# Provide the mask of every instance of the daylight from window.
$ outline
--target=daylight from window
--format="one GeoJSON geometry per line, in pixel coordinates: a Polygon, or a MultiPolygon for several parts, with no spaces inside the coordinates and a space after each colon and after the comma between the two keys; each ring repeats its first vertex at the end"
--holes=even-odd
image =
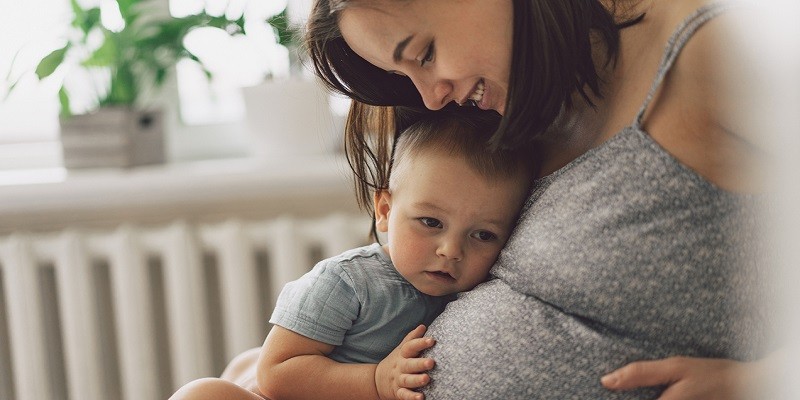
{"type": "MultiPolygon", "coordinates": [[[[57,92],[62,83],[70,96],[70,107],[74,114],[89,111],[95,107],[97,94],[108,90],[109,71],[98,68],[86,68],[65,62],[50,76],[40,81],[34,72],[40,60],[54,50],[63,47],[72,34],[70,24],[73,15],[69,0],[29,0],[13,2],[3,0],[0,15],[0,170],[60,167],[60,150],[57,144],[59,129],[58,117],[60,108],[57,92]]],[[[187,59],[180,61],[174,70],[172,87],[178,87],[176,98],[180,105],[180,117],[184,125],[214,124],[242,120],[245,110],[239,88],[256,84],[268,77],[286,76],[290,69],[288,50],[278,44],[273,29],[264,21],[286,8],[288,0],[148,0],[141,2],[176,17],[191,15],[204,11],[213,16],[226,16],[229,20],[244,16],[246,35],[238,34],[232,36],[218,28],[198,28],[185,37],[184,45],[201,60],[214,79],[209,79],[197,62],[187,59]]],[[[125,27],[115,0],[77,0],[82,7],[100,7],[102,25],[113,32],[125,27]]],[[[99,48],[103,41],[102,35],[89,35],[89,47],[99,48]]]]}

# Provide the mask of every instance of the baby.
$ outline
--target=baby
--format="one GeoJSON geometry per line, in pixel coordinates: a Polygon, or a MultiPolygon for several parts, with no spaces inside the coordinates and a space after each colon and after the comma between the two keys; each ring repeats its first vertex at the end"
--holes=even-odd
{"type": "MultiPolygon", "coordinates": [[[[258,388],[267,398],[384,399],[422,399],[423,395],[413,390],[430,382],[427,371],[434,367],[434,360],[419,357],[420,352],[434,345],[434,338],[423,337],[425,328],[459,292],[467,291],[484,281],[511,232],[532,180],[531,160],[527,153],[521,150],[489,152],[486,143],[495,126],[496,119],[469,118],[438,112],[417,122],[403,132],[397,141],[388,187],[374,192],[375,228],[386,235],[387,243],[365,246],[322,261],[301,278],[286,285],[280,295],[270,321],[274,325],[263,344],[256,366],[258,388]]],[[[260,399],[258,395],[227,381],[206,379],[201,383],[189,384],[175,394],[174,399],[231,398],[260,399]]]]}

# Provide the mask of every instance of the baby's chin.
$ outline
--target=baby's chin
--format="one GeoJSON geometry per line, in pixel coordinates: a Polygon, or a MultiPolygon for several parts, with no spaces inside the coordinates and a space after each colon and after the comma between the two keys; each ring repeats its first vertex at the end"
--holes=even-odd
{"type": "Polygon", "coordinates": [[[437,288],[433,288],[429,287],[423,288],[415,287],[422,293],[431,296],[435,297],[439,297],[453,295],[459,292],[455,291],[451,288],[443,288],[445,287],[437,288]]]}

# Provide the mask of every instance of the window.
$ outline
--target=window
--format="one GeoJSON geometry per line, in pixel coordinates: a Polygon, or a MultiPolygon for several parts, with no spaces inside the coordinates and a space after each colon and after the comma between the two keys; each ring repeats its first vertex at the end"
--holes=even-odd
{"type": "Polygon", "coordinates": [[[30,0],[23,2],[12,2],[3,6],[3,11],[0,15],[0,99],[4,100],[0,105],[0,169],[56,167],[60,166],[60,148],[57,141],[59,104],[56,95],[55,80],[61,76],[52,76],[53,80],[38,82],[33,72],[40,59],[63,44],[63,38],[67,31],[71,14],[68,1],[48,0],[30,0]],[[17,82],[14,92],[9,94],[10,85],[17,82]]]}
{"type": "MultiPolygon", "coordinates": [[[[88,92],[86,97],[91,98],[92,87],[101,86],[108,76],[74,76],[61,69],[40,83],[33,73],[39,61],[51,51],[62,46],[68,33],[72,15],[69,0],[27,0],[8,3],[0,14],[0,99],[4,99],[0,104],[0,171],[12,169],[55,168],[62,166],[59,136],[57,87],[62,80],[71,91],[72,106],[83,104],[74,100],[76,89],[88,92]],[[12,82],[16,82],[13,92],[9,93],[12,82]]],[[[287,7],[289,0],[161,0],[165,11],[175,16],[184,16],[205,10],[211,15],[225,15],[232,19],[245,15],[247,36],[239,35],[232,37],[226,33],[212,28],[197,29],[187,36],[185,43],[216,77],[210,82],[196,62],[186,59],[176,66],[176,78],[183,130],[199,125],[234,124],[244,119],[244,106],[239,88],[257,83],[266,77],[289,74],[288,49],[277,44],[272,29],[262,21],[287,7]]],[[[78,0],[81,5],[101,5],[104,25],[108,26],[119,22],[114,20],[115,0],[78,0]]],[[[292,0],[288,7],[307,15],[309,0],[292,0]]],[[[82,108],[88,108],[92,105],[87,101],[82,108]]]]}
{"type": "Polygon", "coordinates": [[[169,0],[170,14],[177,17],[195,14],[204,10],[211,15],[224,15],[229,19],[236,19],[244,15],[246,35],[231,36],[222,30],[214,28],[201,28],[190,32],[185,39],[185,46],[200,59],[214,78],[209,81],[198,63],[186,59],[177,66],[177,76],[181,118],[186,125],[199,125],[240,121],[244,116],[244,104],[239,88],[257,84],[267,77],[289,75],[289,54],[286,48],[277,44],[277,40],[271,27],[264,22],[268,18],[279,13],[287,7],[287,1],[273,0],[169,0]]]}

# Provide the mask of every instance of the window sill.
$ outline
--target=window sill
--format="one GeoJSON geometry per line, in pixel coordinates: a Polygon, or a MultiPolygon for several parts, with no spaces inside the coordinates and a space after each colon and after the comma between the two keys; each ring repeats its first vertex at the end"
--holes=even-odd
{"type": "Polygon", "coordinates": [[[175,219],[200,220],[217,220],[227,218],[271,217],[283,214],[316,216],[338,211],[357,212],[352,187],[349,168],[342,154],[281,159],[261,160],[247,158],[188,162],[123,170],[51,170],[50,182],[29,178],[26,184],[13,181],[12,175],[0,176],[0,235],[21,230],[34,231],[87,226],[117,225],[121,223],[157,223],[175,219]]]}

